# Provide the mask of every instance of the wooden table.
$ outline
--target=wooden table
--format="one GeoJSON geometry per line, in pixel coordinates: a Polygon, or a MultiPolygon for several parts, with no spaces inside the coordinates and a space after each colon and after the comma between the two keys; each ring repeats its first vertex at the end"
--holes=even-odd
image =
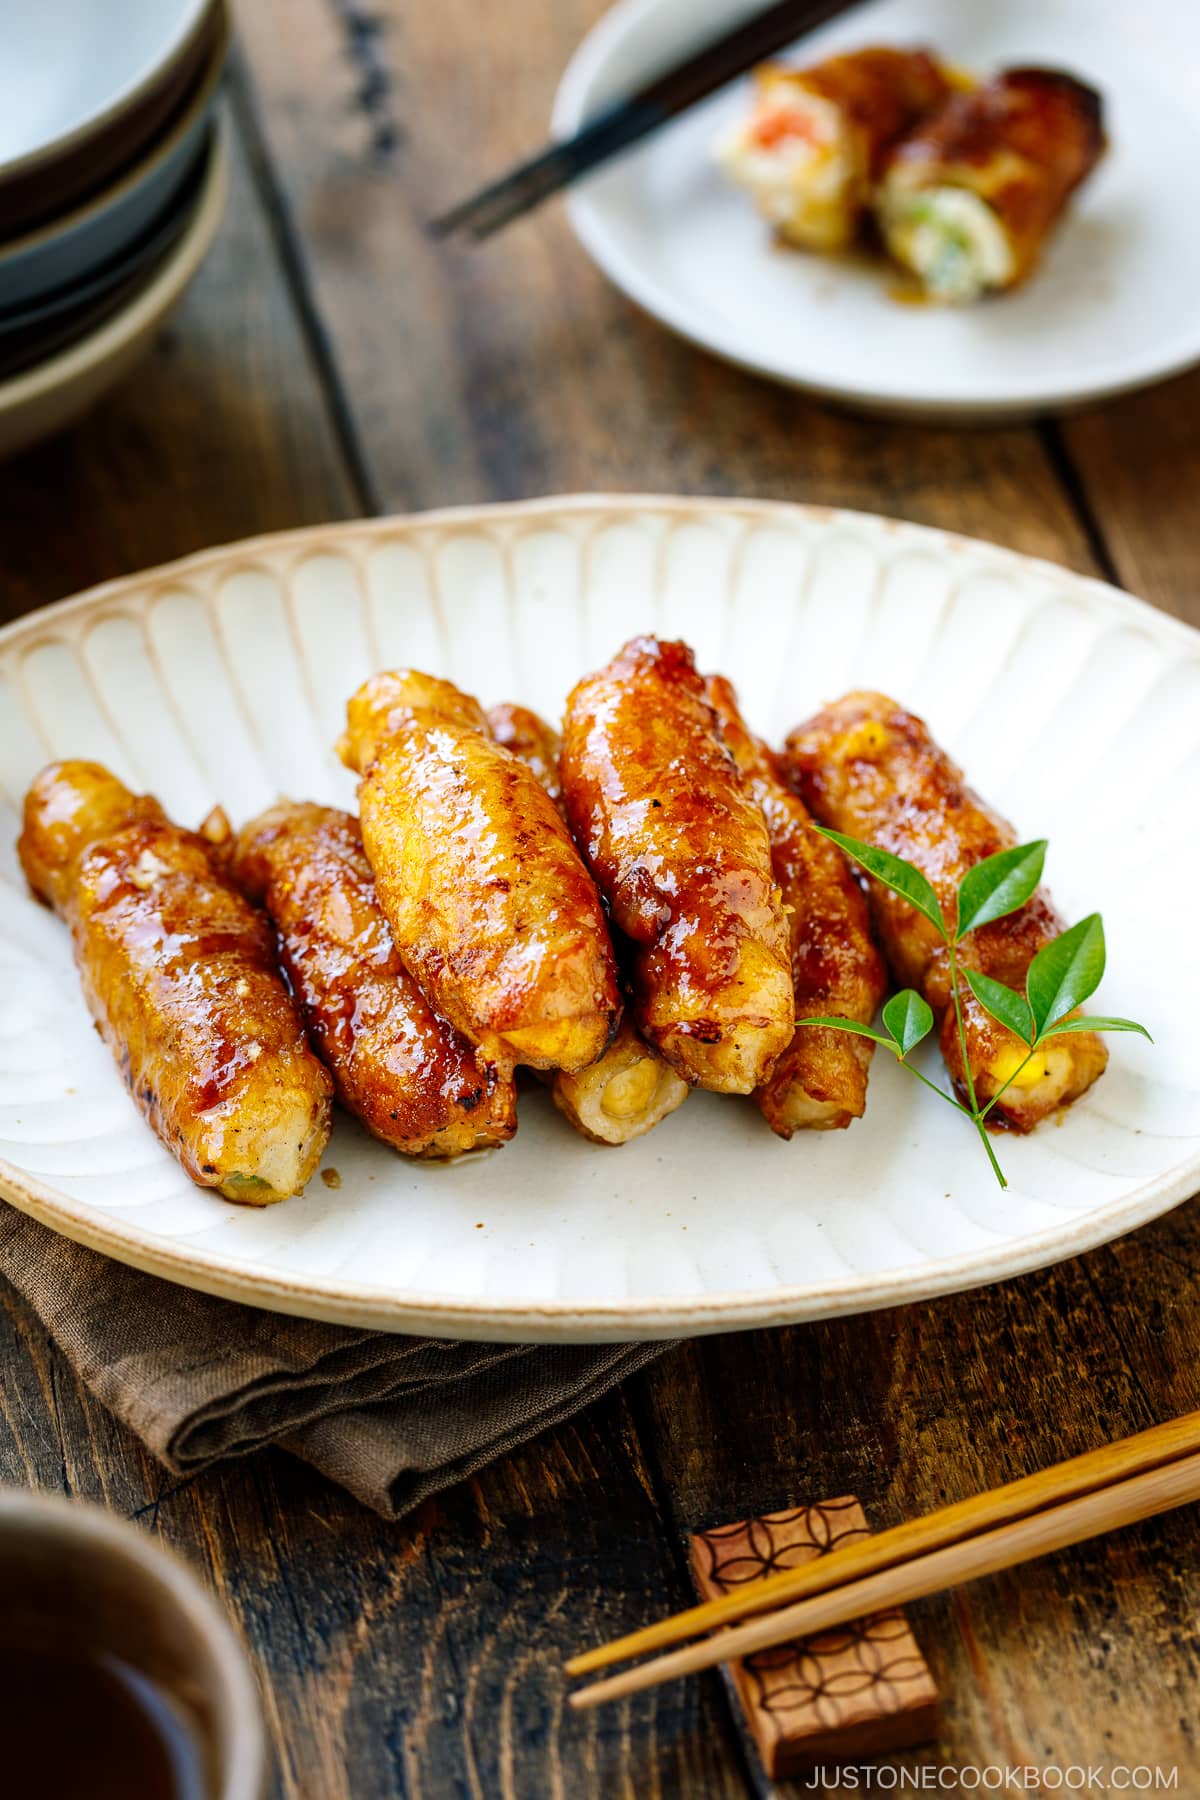
{"type": "MultiPolygon", "coordinates": [[[[1200,373],[1086,415],[1033,428],[957,432],[854,421],[726,368],[669,337],[605,286],[552,206],[482,250],[430,244],[422,220],[540,139],[557,75],[600,0],[451,0],[367,13],[356,0],[242,0],[230,98],[235,181],[227,220],[202,275],[148,365],[79,430],[4,467],[0,489],[0,617],[214,542],[351,514],[586,489],[748,494],[863,507],[974,534],[1105,576],[1200,624],[1200,373]]],[[[103,1501],[189,1555],[240,1621],[260,1667],[277,1758],[274,1793],[323,1800],[408,1796],[743,1796],[758,1789],[717,1678],[671,1686],[586,1718],[565,1711],[559,1665],[566,1650],[684,1604],[688,1528],[853,1490],[877,1525],[895,1521],[1200,1404],[1200,1216],[1193,1203],[1116,1245],[1018,1282],[897,1312],[685,1345],[579,1418],[391,1527],[282,1454],[229,1464],[177,1489],[87,1395],[10,1294],[3,1315],[0,1477],[103,1501]]],[[[947,1701],[941,1747],[897,1758],[903,1765],[1179,1765],[1178,1793],[1193,1792],[1200,1696],[1200,1571],[1195,1514],[1184,1512],[917,1607],[910,1613],[947,1701]]]]}

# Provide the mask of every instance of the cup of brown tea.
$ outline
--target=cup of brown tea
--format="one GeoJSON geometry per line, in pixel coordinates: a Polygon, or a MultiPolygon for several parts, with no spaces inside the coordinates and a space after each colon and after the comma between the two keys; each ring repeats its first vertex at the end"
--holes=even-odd
{"type": "Polygon", "coordinates": [[[222,1800],[261,1800],[265,1765],[264,1737],[254,1676],[235,1634],[215,1602],[180,1559],[159,1547],[144,1531],[89,1505],[34,1493],[0,1488],[0,1758],[3,1793],[49,1800],[222,1800]]]}

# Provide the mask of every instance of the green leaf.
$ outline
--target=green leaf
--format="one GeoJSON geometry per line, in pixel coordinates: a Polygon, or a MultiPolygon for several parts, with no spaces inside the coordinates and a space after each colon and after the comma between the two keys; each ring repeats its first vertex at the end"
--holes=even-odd
{"type": "Polygon", "coordinates": [[[1153,1038],[1145,1027],[1134,1021],[1117,1017],[1095,1016],[1084,1016],[1076,1019],[1067,1019],[1052,1026],[1042,1035],[1046,1038],[1075,1032],[1092,1031],[1126,1031],[1138,1033],[1153,1043],[1153,1038]]]}
{"type": "Polygon", "coordinates": [[[1103,976],[1106,957],[1102,917],[1097,913],[1089,916],[1047,944],[1032,960],[1027,975],[1026,990],[1039,1035],[1084,1002],[1097,988],[1103,976]]]}
{"type": "Polygon", "coordinates": [[[933,1027],[933,1013],[924,998],[914,990],[906,989],[892,996],[885,1005],[882,1013],[883,1023],[899,1045],[901,1055],[905,1056],[927,1036],[933,1027]]]}
{"type": "Polygon", "coordinates": [[[909,903],[932,923],[945,940],[949,936],[938,898],[927,878],[913,864],[884,850],[819,825],[818,830],[873,876],[909,903]]]}
{"type": "Polygon", "coordinates": [[[967,982],[975,998],[990,1016],[1028,1045],[1032,1045],[1034,1022],[1029,1004],[1025,997],[1002,983],[977,971],[968,969],[965,973],[967,982]]]}
{"type": "Polygon", "coordinates": [[[1046,839],[1000,851],[978,863],[964,876],[958,891],[958,935],[960,939],[972,930],[1015,911],[1026,903],[1036,890],[1041,880],[1047,845],[1046,839]]]}
{"type": "Polygon", "coordinates": [[[865,1037],[897,1053],[897,1046],[892,1038],[856,1021],[837,1016],[811,1016],[796,1019],[796,1026],[817,1026],[846,1032],[865,1037]]]}

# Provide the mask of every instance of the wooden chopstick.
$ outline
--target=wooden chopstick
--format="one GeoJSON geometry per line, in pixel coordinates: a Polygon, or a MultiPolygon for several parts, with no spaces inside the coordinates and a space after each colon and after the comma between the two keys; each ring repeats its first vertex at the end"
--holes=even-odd
{"type": "Polygon", "coordinates": [[[566,1665],[568,1675],[581,1675],[642,1654],[676,1644],[698,1634],[844,1584],[1097,1489],[1200,1450],[1200,1410],[1143,1431],[859,1541],[797,1567],[745,1584],[729,1595],[696,1606],[572,1658],[566,1665]]]}
{"type": "Polygon", "coordinates": [[[1195,1453],[887,1569],[725,1631],[578,1690],[568,1697],[573,1708],[589,1708],[689,1673],[830,1628],[1040,1557],[1056,1550],[1200,1499],[1200,1453],[1195,1453]]]}
{"type": "Polygon", "coordinates": [[[548,147],[430,222],[429,230],[439,238],[463,229],[479,241],[577,179],[793,41],[797,37],[848,8],[856,0],[778,0],[586,123],[573,137],[548,147]]]}

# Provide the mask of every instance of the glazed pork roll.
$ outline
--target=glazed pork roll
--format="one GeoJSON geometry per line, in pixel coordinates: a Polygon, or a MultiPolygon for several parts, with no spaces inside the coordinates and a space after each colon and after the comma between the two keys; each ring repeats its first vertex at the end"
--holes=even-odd
{"type": "MultiPolygon", "coordinates": [[[[966,785],[961,771],[935,742],[924,722],[882,694],[858,691],[844,697],[789,734],[786,753],[788,773],[814,817],[828,827],[904,858],[921,870],[935,890],[945,918],[954,921],[959,882],[973,865],[1017,842],[1015,831],[966,785]]],[[[947,949],[933,925],[904,900],[872,878],[868,887],[877,933],[899,984],[920,990],[939,1022],[942,1053],[957,1089],[965,1096],[968,1084],[957,1031],[947,949]]],[[[997,1103],[988,1121],[1023,1132],[1084,1093],[1105,1069],[1108,1054],[1096,1033],[1081,1032],[1054,1038],[1039,1049],[997,1103]]],[[[966,935],[959,948],[960,963],[1022,992],[1032,957],[1063,930],[1063,921],[1042,888],[1023,907],[966,935]]],[[[969,1070],[980,1105],[993,1097],[1015,1073],[1027,1053],[1024,1045],[983,1010],[963,981],[961,995],[969,1070]]]]}
{"type": "MultiPolygon", "coordinates": [[[[644,1038],[626,1015],[613,1042],[596,1062],[577,1072],[557,1071],[549,1081],[555,1106],[582,1135],[597,1143],[617,1146],[644,1135],[682,1104],[690,1091],[686,1083],[644,1038]]],[[[488,721],[495,739],[526,762],[561,809],[562,799],[559,766],[561,743],[558,733],[534,711],[514,703],[501,703],[488,710],[488,721]]],[[[618,936],[614,944],[619,968],[624,947],[618,936]]]]}
{"type": "Polygon", "coordinates": [[[311,1177],[330,1136],[332,1092],[330,1077],[307,1043],[300,1018],[278,972],[271,926],[218,868],[203,837],[173,825],[154,798],[133,794],[102,765],[70,760],[47,767],[28,790],[18,853],[30,886],[70,926],[85,999],[137,1107],[192,1180],[236,1201],[262,1206],[299,1192],[311,1177]]]}
{"type": "Polygon", "coordinates": [[[487,714],[487,723],[494,740],[519,758],[528,766],[557,807],[562,811],[562,798],[559,764],[561,741],[558,732],[535,711],[517,703],[501,702],[490,708],[487,714]]]}
{"type": "Polygon", "coordinates": [[[333,1076],[339,1100],[378,1138],[406,1156],[445,1159],[506,1142],[516,1130],[516,1091],[511,1075],[490,1064],[451,1026],[435,1014],[399,958],[376,894],[357,819],[341,810],[309,803],[282,801],[244,826],[230,847],[229,866],[235,882],[254,904],[264,905],[276,928],[282,964],[313,1044],[333,1076]]]}
{"type": "Polygon", "coordinates": [[[561,764],[564,805],[573,831],[619,930],[630,942],[635,1022],[643,1036],[688,1083],[720,1092],[752,1093],[794,1035],[794,1007],[786,919],[763,815],[741,783],[687,645],[640,636],[627,643],[605,668],[578,684],[568,699],[561,764]]]}
{"type": "Polygon", "coordinates": [[[845,856],[816,829],[802,801],[789,788],[770,748],[749,731],[741,715],[733,685],[723,677],[709,677],[706,690],[721,722],[723,736],[749,792],[762,810],[770,838],[775,873],[788,912],[797,1030],[756,1095],[760,1109],[775,1134],[789,1139],[797,1129],[843,1129],[865,1111],[868,1072],[874,1046],[868,1038],[800,1023],[806,1016],[838,1016],[869,1025],[887,990],[887,972],[872,935],[866,899],[845,856]]]}
{"type": "Polygon", "coordinates": [[[799,70],[771,62],[756,70],[753,106],[747,119],[717,147],[717,158],[731,178],[749,192],[761,213],[785,241],[807,249],[828,252],[845,249],[856,238],[870,204],[874,184],[888,148],[950,94],[950,82],[935,58],[925,50],[868,48],[799,70]]]}
{"type": "Polygon", "coordinates": [[[963,304],[1022,283],[1034,268],[1069,198],[1095,167],[1105,148],[1101,98],[1093,89],[1068,74],[1049,69],[1021,68],[1007,71],[976,90],[957,93],[889,151],[875,206],[888,252],[920,280],[927,296],[940,301],[963,304]]]}
{"type": "Polygon", "coordinates": [[[582,1069],[601,1055],[616,1033],[620,1008],[612,946],[601,900],[558,809],[525,761],[493,740],[486,716],[475,700],[444,680],[409,670],[374,675],[350,700],[340,755],[362,778],[359,794],[362,838],[399,957],[434,1008],[499,1067],[582,1069]]]}

